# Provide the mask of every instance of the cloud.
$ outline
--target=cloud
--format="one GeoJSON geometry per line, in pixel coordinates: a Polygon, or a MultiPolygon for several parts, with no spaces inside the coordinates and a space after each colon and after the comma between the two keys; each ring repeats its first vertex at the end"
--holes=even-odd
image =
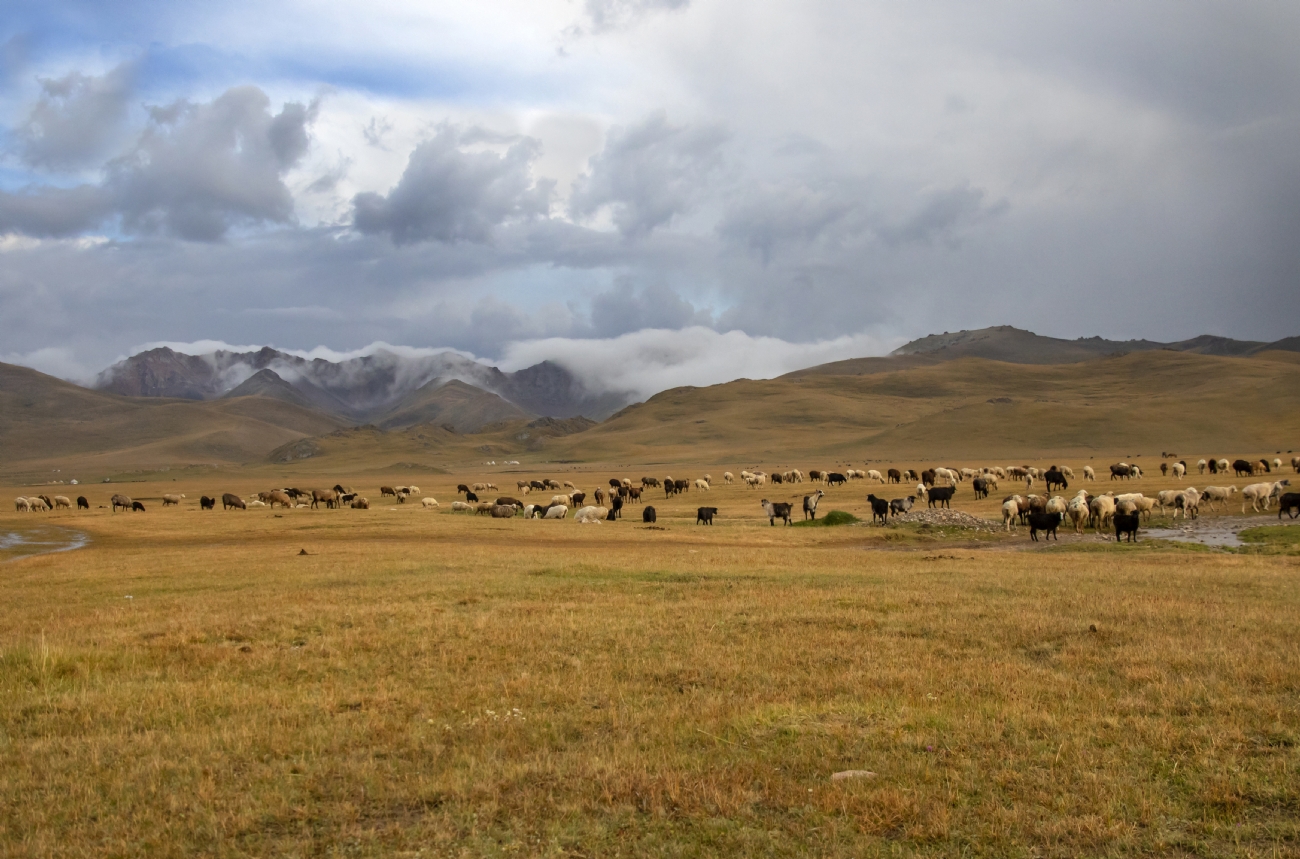
{"type": "Polygon", "coordinates": [[[657,111],[637,124],[613,129],[603,151],[591,159],[589,171],[576,181],[570,201],[570,211],[576,218],[590,218],[607,206],[612,212],[613,222],[623,234],[636,237],[668,224],[677,216],[691,212],[705,193],[707,180],[722,165],[722,147],[729,135],[721,126],[708,124],[692,127],[671,125],[663,111],[657,111]]]}
{"type": "MultiPolygon", "coordinates": [[[[286,103],[278,114],[270,114],[268,96],[255,86],[230,89],[207,104],[181,100],[150,110],[150,122],[127,152],[105,164],[106,179],[99,185],[84,184],[70,189],[34,184],[17,193],[0,192],[0,230],[34,236],[70,236],[96,227],[112,216],[118,216],[126,234],[169,235],[196,241],[219,241],[233,226],[291,222],[295,204],[283,176],[299,162],[309,147],[308,128],[317,113],[318,104],[286,103]]],[[[94,117],[105,110],[95,88],[78,75],[62,79],[55,91],[68,95],[39,134],[30,138],[47,159],[81,157],[92,150],[79,151],[65,141],[82,124],[103,121],[94,117]]]]}
{"type": "Polygon", "coordinates": [[[698,310],[669,287],[661,284],[650,285],[638,290],[631,283],[622,282],[613,289],[595,296],[591,303],[591,330],[597,337],[609,337],[645,329],[677,329],[693,325],[712,325],[712,318],[707,312],[698,310]]]}
{"type": "Polygon", "coordinates": [[[540,151],[539,142],[531,138],[514,139],[502,155],[490,150],[467,151],[467,147],[486,141],[483,134],[444,125],[435,136],[417,145],[398,184],[385,195],[369,192],[356,195],[353,202],[353,223],[357,230],[366,234],[388,234],[397,246],[422,241],[487,243],[495,227],[511,222],[547,216],[554,187],[550,181],[533,179],[530,168],[540,151]]]}
{"type": "Polygon", "coordinates": [[[586,0],[584,11],[589,20],[592,31],[598,33],[627,27],[648,15],[656,12],[685,10],[689,5],[691,0],[586,0]]]}
{"type": "Polygon", "coordinates": [[[0,353],[0,362],[28,367],[48,375],[86,385],[95,377],[95,371],[84,363],[72,348],[60,347],[45,347],[25,353],[0,353]]]}
{"type": "Polygon", "coordinates": [[[755,337],[740,331],[719,332],[695,325],[681,330],[647,329],[604,339],[551,338],[510,344],[506,349],[500,368],[511,372],[548,359],[570,370],[591,393],[629,393],[642,400],[669,388],[684,386],[706,386],[740,378],[765,379],[826,362],[870,355],[883,355],[903,341],[861,333],[808,343],[796,343],[770,337],[755,337]]]}
{"type": "Polygon", "coordinates": [[[133,63],[123,63],[101,76],[92,76],[73,71],[61,78],[40,78],[41,95],[24,122],[16,130],[21,156],[28,165],[59,170],[69,170],[98,164],[114,145],[121,143],[134,86],[135,70],[133,63]]]}

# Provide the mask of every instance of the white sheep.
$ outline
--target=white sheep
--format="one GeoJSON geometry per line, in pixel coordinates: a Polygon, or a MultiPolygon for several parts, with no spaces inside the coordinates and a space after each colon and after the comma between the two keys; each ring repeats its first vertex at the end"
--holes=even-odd
{"type": "Polygon", "coordinates": [[[70,499],[65,496],[60,495],[58,496],[54,496],[52,500],[53,500],[56,508],[64,508],[71,509],[72,505],[70,499]]]}
{"type": "Polygon", "coordinates": [[[1225,473],[1229,471],[1230,467],[1230,463],[1228,459],[1224,458],[1218,460],[1216,464],[1219,473],[1225,473]]]}
{"type": "Polygon", "coordinates": [[[421,495],[422,493],[418,486],[411,485],[411,486],[406,487],[408,494],[413,495],[421,495]]]}
{"type": "Polygon", "coordinates": [[[1067,514],[1075,526],[1076,533],[1082,533],[1085,524],[1090,517],[1087,499],[1085,495],[1082,495],[1071,498],[1067,505],[1067,514]]]}
{"type": "Polygon", "coordinates": [[[1083,470],[1084,472],[1084,477],[1085,481],[1096,481],[1095,472],[1092,466],[1085,466],[1083,470]]]}
{"type": "MultiPolygon", "coordinates": [[[[1190,487],[1179,494],[1184,520],[1190,513],[1192,518],[1197,518],[1199,514],[1199,503],[1201,496],[1196,487],[1190,487]]],[[[1174,518],[1177,518],[1179,505],[1176,504],[1174,518]]]]}
{"type": "Polygon", "coordinates": [[[31,512],[31,504],[29,499],[25,497],[20,496],[15,499],[16,512],[31,512]]]}
{"type": "Polygon", "coordinates": [[[570,495],[555,495],[550,499],[550,504],[555,505],[572,506],[572,499],[570,495]]]}
{"type": "Polygon", "coordinates": [[[577,488],[573,482],[567,480],[563,482],[563,487],[572,491],[577,491],[577,488]]]}
{"type": "Polygon", "coordinates": [[[1050,513],[1066,514],[1067,510],[1067,501],[1061,496],[1054,496],[1047,501],[1045,508],[1045,512],[1050,513]]]}
{"type": "Polygon", "coordinates": [[[734,475],[728,471],[723,473],[723,479],[724,483],[729,485],[734,483],[735,479],[734,475]]]}
{"type": "Polygon", "coordinates": [[[457,501],[452,502],[451,508],[453,512],[465,512],[474,510],[474,505],[467,502],[457,500],[457,501]]]}
{"type": "Polygon", "coordinates": [[[1015,522],[1019,512],[1019,506],[1015,500],[1008,500],[1003,503],[1002,508],[1002,513],[1004,526],[1004,530],[1010,532],[1015,530],[1015,522]]]}
{"type": "Polygon", "coordinates": [[[257,499],[252,499],[247,501],[247,507],[252,508],[264,507],[267,505],[265,503],[257,499]]]}
{"type": "Polygon", "coordinates": [[[1271,497],[1279,491],[1283,483],[1262,483],[1250,484],[1241,490],[1243,498],[1242,512],[1244,515],[1246,502],[1250,501],[1252,508],[1255,512],[1260,512],[1258,504],[1261,499],[1264,503],[1264,511],[1268,510],[1271,497]]]}
{"type": "Polygon", "coordinates": [[[599,524],[605,520],[608,515],[608,509],[600,506],[586,506],[577,511],[574,518],[576,522],[586,524],[594,523],[599,524]]]}
{"type": "Polygon", "coordinates": [[[1280,470],[1282,467],[1282,460],[1279,458],[1275,458],[1273,461],[1273,468],[1276,470],[1280,470]]]}
{"type": "Polygon", "coordinates": [[[1143,496],[1139,496],[1134,502],[1135,511],[1146,515],[1149,523],[1153,510],[1158,503],[1158,499],[1143,496]]]}
{"type": "Polygon", "coordinates": [[[1180,478],[1186,475],[1186,466],[1180,462],[1176,462],[1170,466],[1170,473],[1173,478],[1180,478]]]}
{"type": "Polygon", "coordinates": [[[796,468],[792,470],[792,474],[794,478],[794,482],[799,483],[804,482],[805,478],[804,473],[800,470],[796,468]]]}
{"type": "Polygon", "coordinates": [[[1075,475],[1073,471],[1070,467],[1066,466],[1060,466],[1058,470],[1069,479],[1074,479],[1075,475]]]}
{"type": "Polygon", "coordinates": [[[427,509],[437,508],[440,506],[437,500],[431,496],[423,498],[421,502],[422,506],[427,509]]]}
{"type": "Polygon", "coordinates": [[[531,520],[533,517],[534,511],[537,505],[533,504],[526,504],[523,509],[523,518],[531,520]]]}
{"type": "Polygon", "coordinates": [[[1200,474],[1204,474],[1208,466],[1208,463],[1206,459],[1203,458],[1198,460],[1197,465],[1198,471],[1200,474]]]}
{"type": "Polygon", "coordinates": [[[1237,491],[1237,486],[1231,486],[1221,487],[1215,486],[1207,486],[1203,493],[1203,498],[1209,505],[1212,511],[1217,512],[1217,502],[1226,502],[1230,501],[1231,495],[1237,491]]]}
{"type": "Polygon", "coordinates": [[[1300,473],[1300,456],[1292,457],[1291,464],[1293,469],[1296,473],[1300,473]]]}
{"type": "Polygon", "coordinates": [[[556,505],[548,508],[542,519],[566,519],[569,506],[564,505],[556,505]]]}
{"type": "Polygon", "coordinates": [[[699,491],[708,491],[710,488],[710,484],[708,480],[702,478],[694,480],[694,487],[699,491]]]}
{"type": "Polygon", "coordinates": [[[1114,497],[1107,495],[1095,496],[1090,506],[1090,511],[1095,523],[1095,527],[1101,529],[1109,526],[1114,516],[1116,508],[1116,503],[1114,497]]]}

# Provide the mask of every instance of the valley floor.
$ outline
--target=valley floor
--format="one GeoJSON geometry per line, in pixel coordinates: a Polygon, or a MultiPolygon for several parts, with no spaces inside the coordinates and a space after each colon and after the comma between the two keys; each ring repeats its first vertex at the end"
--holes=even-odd
{"type": "MultiPolygon", "coordinates": [[[[1300,855],[1300,528],[1248,530],[1247,549],[1231,552],[1151,540],[1121,546],[1093,535],[1026,553],[1027,535],[918,526],[768,527],[757,500],[778,492],[730,487],[656,503],[660,527],[646,529],[635,506],[622,523],[526,522],[448,513],[458,476],[418,478],[442,506],[435,512],[386,501],[367,511],[198,511],[196,497],[282,484],[255,474],[89,487],[7,487],[8,494],[92,494],[91,512],[0,515],[0,612],[0,856],[877,855],[1300,855]],[[145,499],[147,514],[109,513],[110,488],[145,499]],[[694,526],[694,508],[703,502],[721,508],[717,526],[694,526]],[[180,509],[156,506],[164,490],[188,495],[180,509]]],[[[856,481],[821,504],[866,518],[864,484],[856,481]]],[[[991,519],[999,499],[975,504],[964,489],[956,507],[991,519]]]]}

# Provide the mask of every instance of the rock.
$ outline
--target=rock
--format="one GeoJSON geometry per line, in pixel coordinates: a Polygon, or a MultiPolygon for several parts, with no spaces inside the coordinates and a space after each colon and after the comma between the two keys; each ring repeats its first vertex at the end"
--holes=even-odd
{"type": "Polygon", "coordinates": [[[859,778],[873,778],[877,775],[875,772],[864,770],[846,770],[832,774],[831,781],[840,781],[859,778]]]}

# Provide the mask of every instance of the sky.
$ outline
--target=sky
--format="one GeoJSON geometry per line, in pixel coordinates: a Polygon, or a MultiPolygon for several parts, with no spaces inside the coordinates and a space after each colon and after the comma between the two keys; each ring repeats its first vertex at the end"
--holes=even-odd
{"type": "Polygon", "coordinates": [[[1267,341],[1300,333],[1300,4],[1267,2],[1016,3],[730,0],[374,0],[370,3],[230,0],[220,4],[151,0],[53,0],[10,8],[0,20],[0,359],[80,381],[149,343],[236,343],[353,353],[383,342],[419,349],[452,348],[512,370],[549,357],[612,385],[704,384],[885,351],[927,333],[1009,324],[1054,336],[1177,340],[1205,333],[1267,341]]]}

